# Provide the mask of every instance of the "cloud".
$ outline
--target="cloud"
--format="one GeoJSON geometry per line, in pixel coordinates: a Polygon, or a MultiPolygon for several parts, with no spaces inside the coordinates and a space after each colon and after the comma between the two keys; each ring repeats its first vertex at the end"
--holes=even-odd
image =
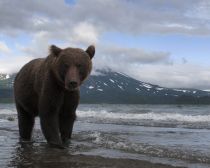
{"type": "Polygon", "coordinates": [[[18,71],[21,67],[32,59],[33,59],[33,57],[25,56],[17,56],[17,57],[1,58],[0,61],[0,65],[1,65],[0,69],[0,73],[14,73],[18,71]]]}
{"type": "Polygon", "coordinates": [[[49,39],[50,41],[50,36],[48,32],[42,31],[40,32],[39,32],[35,34],[34,35],[32,40],[30,44],[28,44],[25,46],[18,46],[19,50],[21,50],[22,51],[24,55],[28,55],[32,57],[46,57],[48,53],[48,49],[50,45],[49,39]]]}
{"type": "Polygon", "coordinates": [[[29,55],[35,57],[46,57],[48,54],[48,50],[50,45],[54,44],[59,45],[57,46],[61,48],[72,47],[77,47],[81,46],[82,47],[86,47],[90,45],[91,44],[96,44],[98,39],[97,38],[97,33],[92,25],[91,25],[87,23],[81,23],[78,25],[76,25],[72,32],[69,39],[68,38],[65,42],[61,42],[58,40],[53,40],[52,35],[50,32],[45,31],[41,31],[34,34],[30,43],[26,44],[23,46],[18,45],[18,49],[22,51],[24,55],[29,55]]]}
{"type": "Polygon", "coordinates": [[[198,4],[192,4],[192,8],[195,10],[190,10],[187,12],[187,16],[195,19],[200,19],[204,21],[209,21],[210,19],[210,1],[206,0],[201,0],[196,3],[198,4]]]}
{"type": "MultiPolygon", "coordinates": [[[[22,32],[22,31],[32,33],[39,31],[47,31],[51,33],[56,37],[65,39],[66,35],[71,34],[70,32],[75,31],[77,35],[77,30],[75,30],[75,25],[80,26],[77,28],[84,30],[83,28],[87,26],[91,33],[99,31],[101,33],[109,31],[117,31],[130,34],[137,35],[144,33],[159,33],[163,34],[174,33],[197,35],[210,35],[210,29],[209,16],[210,6],[208,0],[204,0],[196,1],[198,0],[175,1],[176,0],[168,1],[154,0],[146,1],[128,0],[117,0],[113,1],[109,0],[105,1],[101,0],[77,0],[74,5],[65,4],[65,1],[56,0],[52,0],[50,6],[49,2],[40,0],[36,1],[30,1],[24,0],[20,1],[16,0],[12,1],[5,1],[1,0],[0,11],[0,31],[12,35],[22,32]],[[81,23],[88,23],[88,25],[80,24],[81,23]],[[91,29],[91,25],[95,27],[91,29]]],[[[96,37],[90,35],[91,38],[96,37]]]]}
{"type": "MultiPolygon", "coordinates": [[[[198,16],[196,12],[200,7],[204,5],[198,1],[194,0],[178,1],[165,1],[155,0],[145,1],[129,0],[131,1],[123,0],[107,1],[105,2],[101,0],[91,0],[87,1],[79,0],[74,7],[72,13],[75,19],[80,21],[87,20],[91,22],[99,28],[105,31],[118,31],[131,34],[138,35],[144,33],[159,33],[163,34],[174,33],[174,32],[182,34],[199,35],[210,34],[209,23],[204,21],[206,20],[201,17],[196,18],[192,16],[198,16]],[[193,15],[190,12],[192,13],[193,10],[193,15]]],[[[208,5],[205,10],[210,9],[208,5]]],[[[202,2],[208,2],[203,0],[202,0],[202,2]]]]}
{"type": "Polygon", "coordinates": [[[134,78],[144,82],[148,82],[152,84],[156,84],[163,87],[176,88],[190,88],[205,89],[209,89],[209,85],[210,69],[209,67],[204,67],[186,63],[187,64],[172,64],[174,65],[166,64],[156,64],[158,65],[150,64],[142,64],[144,65],[136,64],[128,64],[120,62],[115,64],[117,65],[112,65],[111,69],[115,71],[124,73],[134,78]]]}
{"type": "Polygon", "coordinates": [[[82,22],[80,23],[73,28],[73,32],[72,39],[74,42],[87,44],[91,44],[95,43],[94,44],[98,42],[98,33],[96,29],[92,24],[86,22],[82,22]]]}
{"type": "Polygon", "coordinates": [[[101,55],[104,55],[106,58],[111,59],[116,62],[117,60],[121,60],[127,62],[125,63],[138,64],[151,63],[166,62],[164,63],[169,62],[170,55],[171,54],[167,52],[155,51],[150,51],[150,52],[143,50],[145,49],[137,48],[133,48],[114,46],[110,46],[101,49],[101,55]]]}
{"type": "Polygon", "coordinates": [[[183,57],[182,59],[182,63],[185,64],[189,61],[187,59],[183,57]]]}
{"type": "Polygon", "coordinates": [[[1,30],[5,32],[10,32],[11,29],[19,31],[25,31],[32,32],[36,31],[45,30],[47,24],[48,28],[52,25],[51,29],[53,29],[52,23],[60,18],[62,18],[62,15],[68,11],[67,7],[63,1],[55,0],[50,1],[53,5],[49,4],[49,2],[39,0],[37,1],[29,1],[25,0],[21,1],[21,2],[17,0],[11,1],[5,1],[1,0],[0,3],[0,9],[1,13],[0,17],[1,21],[0,26],[1,26],[1,30]],[[41,23],[41,22],[46,24],[38,24],[36,23],[41,23]],[[43,21],[48,20],[48,23],[43,21]],[[59,9],[61,10],[55,10],[57,9],[55,8],[59,9]]]}
{"type": "Polygon", "coordinates": [[[6,54],[11,52],[11,51],[8,46],[7,46],[5,42],[1,41],[0,42],[0,55],[3,54],[1,55],[6,54]]]}
{"type": "Polygon", "coordinates": [[[210,68],[208,67],[204,67],[196,65],[186,63],[186,64],[163,65],[158,65],[154,66],[150,65],[145,65],[134,68],[130,67],[131,68],[129,74],[135,77],[144,81],[145,81],[162,86],[176,88],[176,87],[185,88],[190,88],[207,89],[209,88],[209,84],[210,80],[209,81],[210,72],[210,68]],[[136,73],[133,72],[135,71],[136,73]]]}
{"type": "Polygon", "coordinates": [[[110,69],[127,73],[126,70],[127,68],[139,65],[140,66],[144,64],[154,64],[152,65],[161,64],[173,64],[173,60],[169,52],[157,51],[147,51],[143,49],[139,48],[133,48],[117,46],[111,46],[97,45],[96,48],[97,48],[96,53],[97,56],[93,59],[94,68],[95,70],[100,69],[110,69]]]}

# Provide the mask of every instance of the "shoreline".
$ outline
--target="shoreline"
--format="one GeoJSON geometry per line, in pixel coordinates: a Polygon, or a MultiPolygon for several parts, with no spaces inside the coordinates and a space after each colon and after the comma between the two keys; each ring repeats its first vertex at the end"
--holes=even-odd
{"type": "Polygon", "coordinates": [[[128,159],[122,158],[108,158],[100,156],[96,156],[79,154],[77,155],[69,155],[60,157],[56,159],[57,158],[52,158],[49,160],[42,159],[38,157],[36,157],[29,161],[25,160],[27,162],[19,162],[21,163],[15,162],[14,164],[10,164],[9,167],[43,167],[58,168],[56,167],[63,168],[69,168],[67,167],[76,168],[97,168],[101,167],[106,168],[140,168],[138,167],[145,168],[180,168],[182,167],[178,167],[160,163],[153,163],[148,161],[140,160],[128,159]]]}

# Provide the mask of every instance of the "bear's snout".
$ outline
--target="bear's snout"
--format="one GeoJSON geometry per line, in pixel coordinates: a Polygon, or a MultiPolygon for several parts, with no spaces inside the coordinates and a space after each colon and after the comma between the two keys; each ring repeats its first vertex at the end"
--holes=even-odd
{"type": "Polygon", "coordinates": [[[77,90],[80,84],[79,75],[79,73],[76,67],[70,67],[68,71],[65,78],[65,89],[70,90],[68,91],[72,91],[77,90]]]}
{"type": "Polygon", "coordinates": [[[79,84],[80,83],[75,80],[71,80],[65,83],[65,89],[70,90],[68,91],[73,91],[78,89],[79,85],[79,84]]]}
{"type": "Polygon", "coordinates": [[[78,86],[78,82],[74,81],[70,81],[68,84],[68,88],[71,89],[77,88],[78,86]]]}

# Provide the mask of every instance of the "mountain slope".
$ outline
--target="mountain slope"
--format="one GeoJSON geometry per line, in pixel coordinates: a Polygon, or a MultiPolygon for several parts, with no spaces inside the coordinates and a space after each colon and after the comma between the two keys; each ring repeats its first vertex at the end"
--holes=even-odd
{"type": "Polygon", "coordinates": [[[207,92],[195,89],[172,89],[161,87],[157,85],[154,85],[136,80],[124,74],[110,71],[109,72],[101,71],[99,75],[92,75],[84,84],[81,88],[81,92],[82,102],[113,103],[162,103],[182,103],[179,101],[189,101],[193,103],[198,103],[200,97],[210,96],[210,92],[207,92]]]}
{"type": "MultiPolygon", "coordinates": [[[[203,91],[195,89],[173,89],[161,87],[157,85],[154,85],[136,80],[124,74],[116,72],[108,71],[99,71],[99,75],[91,75],[88,79],[81,87],[81,102],[84,103],[137,103],[146,104],[144,103],[153,104],[176,104],[174,103],[183,104],[210,104],[210,92],[203,91]]],[[[8,100],[12,98],[13,94],[12,92],[12,88],[14,81],[15,74],[11,75],[6,75],[0,74],[0,101],[4,100],[8,100]]]]}
{"type": "Polygon", "coordinates": [[[0,89],[5,88],[5,89],[8,88],[12,88],[13,87],[14,79],[16,74],[8,75],[10,74],[0,74],[0,89]]]}

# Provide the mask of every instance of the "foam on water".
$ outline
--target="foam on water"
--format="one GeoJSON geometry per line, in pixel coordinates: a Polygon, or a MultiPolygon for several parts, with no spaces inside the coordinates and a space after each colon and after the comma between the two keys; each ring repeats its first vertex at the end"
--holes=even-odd
{"type": "Polygon", "coordinates": [[[182,146],[171,147],[162,145],[154,145],[140,142],[138,143],[134,143],[120,137],[104,133],[98,132],[97,131],[89,134],[86,134],[86,136],[90,137],[93,144],[98,145],[105,148],[119,150],[126,152],[133,153],[143,154],[164,158],[173,158],[186,160],[199,162],[202,163],[209,163],[210,161],[209,155],[207,154],[202,153],[198,151],[190,149],[184,149],[184,151],[182,146]]]}
{"type": "Polygon", "coordinates": [[[199,122],[210,122],[210,115],[190,115],[175,113],[156,113],[152,112],[140,114],[132,113],[120,113],[114,112],[116,113],[105,111],[106,110],[98,111],[94,111],[90,110],[88,111],[84,111],[79,110],[77,113],[78,117],[84,118],[86,117],[90,118],[103,119],[118,119],[137,120],[144,120],[163,121],[171,121],[188,122],[192,123],[199,122]]]}
{"type": "Polygon", "coordinates": [[[8,115],[9,114],[16,114],[17,113],[15,108],[8,109],[4,108],[1,109],[0,107],[0,115],[4,114],[8,115]]]}
{"type": "Polygon", "coordinates": [[[4,119],[0,119],[0,123],[9,122],[8,120],[4,119]]]}

